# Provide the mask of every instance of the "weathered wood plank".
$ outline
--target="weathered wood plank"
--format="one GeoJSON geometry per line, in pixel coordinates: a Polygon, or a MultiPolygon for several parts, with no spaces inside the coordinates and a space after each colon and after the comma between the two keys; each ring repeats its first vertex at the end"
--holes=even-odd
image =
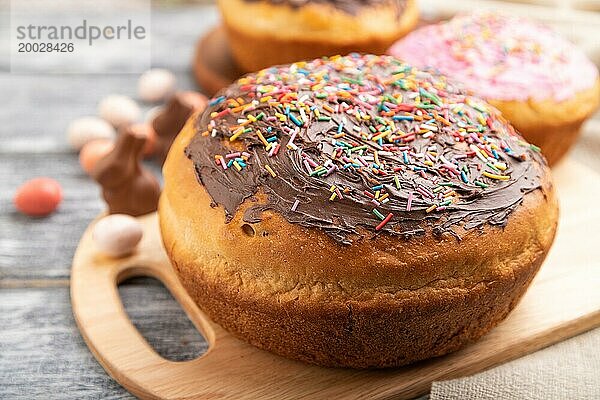
{"type": "Polygon", "coordinates": [[[153,9],[152,18],[152,61],[154,66],[168,68],[180,72],[188,72],[188,76],[191,77],[191,63],[196,41],[206,32],[219,23],[220,17],[216,8],[212,5],[188,6],[182,7],[153,9]]]}
{"type": "MultiPolygon", "coordinates": [[[[152,43],[152,65],[157,66],[167,67],[177,71],[186,71],[190,59],[183,59],[177,55],[184,56],[191,50],[189,44],[193,42],[207,29],[218,22],[219,18],[216,8],[209,4],[192,4],[187,0],[174,1],[166,0],[153,0],[151,4],[161,6],[153,8],[152,13],[151,37],[152,43]],[[181,27],[188,27],[186,30],[181,27]]],[[[10,67],[8,48],[10,21],[10,0],[0,0],[0,41],[0,71],[7,71],[10,67]]],[[[59,19],[61,15],[54,15],[48,12],[48,20],[52,23],[59,19]]],[[[65,5],[57,2],[55,6],[59,11],[65,5]]],[[[214,0],[202,0],[203,3],[214,3],[214,0]]],[[[135,17],[135,10],[130,10],[131,16],[135,17]]],[[[49,1],[46,7],[54,7],[49,1]]],[[[115,0],[115,3],[122,5],[121,1],[115,0]]],[[[110,7],[109,3],[106,7],[110,7]]]]}
{"type": "MultiPolygon", "coordinates": [[[[0,127],[0,154],[21,154],[38,153],[51,154],[72,152],[64,135],[68,125],[74,119],[82,116],[96,115],[98,102],[107,95],[117,93],[135,97],[136,93],[136,77],[128,75],[104,75],[93,78],[86,75],[60,76],[56,75],[38,76],[0,74],[0,83],[3,96],[12,100],[4,103],[0,110],[0,121],[4,121],[0,127]]],[[[189,75],[185,72],[177,73],[178,87],[185,89],[194,88],[189,75]]],[[[144,111],[151,109],[150,105],[141,104],[144,111]]]]}
{"type": "MultiPolygon", "coordinates": [[[[41,288],[37,289],[0,289],[0,383],[0,398],[22,399],[41,398],[82,399],[87,398],[126,399],[133,398],[107,375],[88,350],[75,325],[71,310],[68,288],[41,288]]],[[[165,288],[154,280],[136,279],[120,288],[123,302],[136,326],[158,353],[172,359],[191,359],[206,351],[206,343],[165,288]]]]}
{"type": "MultiPolygon", "coordinates": [[[[96,114],[97,103],[106,95],[116,93],[124,94],[136,98],[137,75],[123,74],[70,74],[66,75],[50,74],[45,75],[13,74],[2,72],[0,76],[0,91],[4,100],[0,109],[0,154],[9,153],[60,153],[70,151],[63,134],[72,119],[82,116],[96,114]]],[[[189,71],[195,43],[204,32],[219,22],[216,8],[208,6],[155,9],[152,18],[152,63],[154,67],[165,67],[176,73],[180,90],[196,88],[189,71]]],[[[8,57],[0,57],[0,71],[7,70],[8,57]]],[[[8,37],[7,26],[0,23],[0,37],[8,37]]],[[[152,105],[143,105],[146,111],[152,105]]]]}
{"type": "MultiPolygon", "coordinates": [[[[91,220],[104,209],[104,203],[100,196],[99,187],[79,169],[76,154],[3,154],[0,160],[0,279],[67,279],[74,250],[82,233],[91,220]],[[29,218],[16,212],[12,204],[12,198],[15,188],[26,179],[36,176],[50,176],[56,179],[62,184],[64,192],[64,200],[57,212],[45,218],[29,218]]],[[[149,166],[158,177],[160,168],[149,162],[149,166]]]]}
{"type": "MultiPolygon", "coordinates": [[[[98,101],[104,96],[113,93],[121,93],[135,97],[136,89],[136,76],[120,74],[100,75],[25,75],[2,73],[0,77],[0,88],[6,101],[0,109],[0,182],[0,280],[19,281],[25,279],[68,279],[71,258],[79,237],[91,219],[104,208],[96,185],[80,171],[76,155],[72,153],[65,138],[65,130],[71,120],[80,116],[95,114],[98,101]],[[16,187],[26,179],[41,175],[50,176],[60,180],[65,192],[65,199],[58,213],[43,219],[31,219],[14,212],[11,199],[16,187]]],[[[180,89],[195,88],[188,70],[194,44],[201,33],[218,22],[215,8],[205,6],[189,7],[155,10],[153,14],[153,64],[158,67],[166,67],[176,72],[180,89]],[[173,26],[188,26],[194,29],[172,29],[173,26]]],[[[143,105],[146,111],[151,105],[143,105]]]]}

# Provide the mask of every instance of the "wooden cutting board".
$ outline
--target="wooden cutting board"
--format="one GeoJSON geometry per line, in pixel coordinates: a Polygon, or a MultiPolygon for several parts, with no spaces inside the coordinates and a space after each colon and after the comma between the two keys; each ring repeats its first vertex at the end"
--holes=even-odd
{"type": "Polygon", "coordinates": [[[401,368],[375,371],[322,368],[293,361],[265,352],[234,338],[207,318],[195,305],[180,284],[162,247],[156,213],[139,218],[144,228],[144,237],[136,253],[127,258],[111,259],[98,254],[92,240],[90,227],[84,234],[74,257],[71,278],[71,295],[74,314],[80,330],[90,349],[109,374],[134,395],[146,399],[217,398],[221,399],[310,398],[346,399],[350,398],[403,399],[421,395],[429,390],[432,381],[454,378],[475,373],[529,353],[600,325],[600,258],[598,254],[600,231],[600,210],[597,205],[600,197],[600,174],[568,159],[555,170],[555,179],[561,203],[561,219],[555,243],[543,267],[519,305],[507,319],[478,342],[450,355],[401,368]],[[163,359],[154,351],[130,322],[120,300],[117,288],[118,282],[133,276],[149,276],[157,278],[165,284],[209,343],[209,351],[195,361],[174,362],[163,359]]]}
{"type": "Polygon", "coordinates": [[[194,77],[197,83],[202,89],[202,91],[211,96],[215,95],[218,91],[228,86],[245,73],[236,65],[231,52],[224,27],[218,26],[207,33],[197,42],[192,64],[194,77]]]}

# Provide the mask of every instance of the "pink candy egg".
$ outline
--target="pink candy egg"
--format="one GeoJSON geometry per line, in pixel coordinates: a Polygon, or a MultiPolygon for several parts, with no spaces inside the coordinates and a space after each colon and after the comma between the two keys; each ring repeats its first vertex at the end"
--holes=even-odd
{"type": "Polygon", "coordinates": [[[79,161],[81,166],[85,172],[89,175],[93,170],[97,162],[113,150],[114,146],[114,142],[112,140],[104,139],[97,139],[89,142],[84,145],[80,152],[79,157],[79,161]]]}
{"type": "Polygon", "coordinates": [[[62,189],[59,183],[54,179],[43,177],[28,180],[18,188],[13,199],[15,207],[22,213],[34,217],[45,216],[51,214],[58,206],[62,200],[62,189]]]}
{"type": "Polygon", "coordinates": [[[208,98],[202,94],[197,92],[190,91],[186,91],[181,93],[185,101],[190,105],[191,105],[194,111],[200,111],[205,109],[208,103],[208,98]]]}

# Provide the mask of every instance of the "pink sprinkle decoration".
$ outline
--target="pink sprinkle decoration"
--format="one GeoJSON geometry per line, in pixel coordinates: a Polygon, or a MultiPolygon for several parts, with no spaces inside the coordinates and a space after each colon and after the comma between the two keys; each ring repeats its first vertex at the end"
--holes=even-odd
{"type": "Polygon", "coordinates": [[[290,210],[295,212],[299,204],[299,200],[297,198],[291,208],[292,209],[290,210]]]}

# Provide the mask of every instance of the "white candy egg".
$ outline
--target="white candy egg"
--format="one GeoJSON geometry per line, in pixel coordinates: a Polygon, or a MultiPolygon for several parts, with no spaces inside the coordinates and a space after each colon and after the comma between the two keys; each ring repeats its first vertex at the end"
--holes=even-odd
{"type": "Polygon", "coordinates": [[[75,120],[70,123],[67,129],[67,138],[70,144],[75,150],[79,150],[87,143],[93,140],[100,139],[105,139],[114,140],[116,133],[113,127],[104,120],[97,117],[83,117],[75,120]]]}
{"type": "Polygon", "coordinates": [[[123,214],[114,214],[104,217],[98,221],[93,228],[92,237],[99,251],[111,257],[120,257],[132,253],[143,236],[143,232],[141,224],[133,217],[123,214]]]}
{"type": "Polygon", "coordinates": [[[105,120],[117,128],[138,121],[141,115],[141,111],[136,102],[127,96],[119,95],[109,95],[100,102],[98,109],[99,115],[105,120]]]}
{"type": "Polygon", "coordinates": [[[174,74],[165,69],[151,69],[142,74],[138,81],[138,95],[143,101],[150,102],[156,102],[167,99],[175,90],[176,82],[176,78],[174,74]]]}

